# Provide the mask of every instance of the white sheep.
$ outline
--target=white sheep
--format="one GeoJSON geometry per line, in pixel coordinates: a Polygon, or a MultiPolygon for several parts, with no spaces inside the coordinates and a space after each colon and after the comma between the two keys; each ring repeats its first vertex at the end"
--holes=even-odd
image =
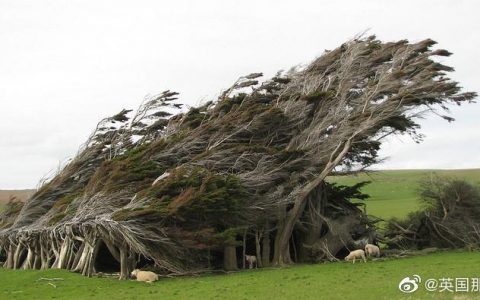
{"type": "Polygon", "coordinates": [[[249,269],[252,269],[254,264],[255,264],[255,268],[257,268],[257,260],[256,256],[249,255],[245,255],[245,259],[247,263],[248,261],[249,267],[249,269]]]}
{"type": "Polygon", "coordinates": [[[380,250],[378,246],[371,244],[366,244],[365,249],[366,256],[369,257],[373,256],[378,257],[380,256],[380,250]]]}
{"type": "Polygon", "coordinates": [[[358,249],[360,250],[356,250],[352,251],[345,257],[345,261],[350,261],[352,260],[354,264],[357,258],[359,259],[363,259],[364,262],[366,262],[366,259],[364,250],[358,249]]]}
{"type": "Polygon", "coordinates": [[[136,269],[131,272],[131,276],[136,278],[137,281],[142,281],[146,282],[151,283],[158,280],[158,275],[153,272],[147,271],[142,271],[138,269],[136,269]]]}

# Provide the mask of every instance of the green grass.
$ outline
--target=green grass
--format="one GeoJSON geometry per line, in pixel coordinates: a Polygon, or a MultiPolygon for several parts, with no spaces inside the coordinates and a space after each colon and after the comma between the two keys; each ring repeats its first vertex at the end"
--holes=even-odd
{"type": "Polygon", "coordinates": [[[364,187],[362,191],[371,196],[366,202],[367,213],[385,219],[393,217],[403,218],[409,213],[419,209],[420,205],[417,191],[419,182],[423,179],[435,175],[446,176],[466,179],[466,180],[475,184],[480,185],[480,169],[464,169],[462,170],[400,170],[378,171],[366,174],[364,173],[353,176],[332,176],[327,179],[328,181],[346,185],[351,185],[361,181],[372,181],[372,183],[364,187]]]}
{"type": "Polygon", "coordinates": [[[351,264],[345,262],[297,266],[281,269],[265,269],[251,270],[225,275],[208,275],[196,277],[175,278],[163,279],[153,284],[131,281],[121,281],[109,278],[86,278],[81,275],[62,270],[48,270],[44,271],[0,269],[0,299],[451,299],[455,293],[427,292],[422,285],[414,294],[403,294],[398,289],[398,284],[404,277],[419,274],[423,279],[449,277],[479,277],[480,254],[471,252],[451,252],[435,253],[426,256],[351,264]],[[40,277],[51,278],[63,278],[63,281],[51,281],[56,287],[50,285],[48,281],[38,281],[40,277]]]}

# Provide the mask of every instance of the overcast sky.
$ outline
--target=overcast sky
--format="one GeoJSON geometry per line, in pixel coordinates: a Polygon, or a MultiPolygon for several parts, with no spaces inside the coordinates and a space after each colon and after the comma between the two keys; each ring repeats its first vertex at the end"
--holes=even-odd
{"type": "MultiPolygon", "coordinates": [[[[145,95],[171,89],[180,92],[183,103],[194,105],[213,98],[238,77],[254,71],[271,75],[278,70],[311,61],[326,49],[332,49],[364,30],[388,41],[406,38],[412,41],[431,38],[455,54],[443,61],[457,70],[452,77],[468,90],[480,91],[479,51],[480,43],[479,1],[368,1],[225,1],[118,1],[80,1],[0,0],[0,189],[33,188],[40,178],[73,155],[100,119],[126,108],[136,108],[145,95]]],[[[390,160],[376,168],[480,168],[480,103],[452,109],[452,116],[458,120],[450,124],[434,115],[421,122],[427,139],[421,144],[416,144],[408,138],[393,138],[383,146],[381,154],[390,160]]]]}

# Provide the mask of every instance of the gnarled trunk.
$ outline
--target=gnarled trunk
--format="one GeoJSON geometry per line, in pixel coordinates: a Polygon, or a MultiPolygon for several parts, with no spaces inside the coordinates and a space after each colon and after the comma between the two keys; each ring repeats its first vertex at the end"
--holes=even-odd
{"type": "Polygon", "coordinates": [[[23,244],[20,242],[19,242],[14,253],[13,260],[13,269],[16,269],[20,268],[21,264],[21,261],[20,261],[23,255],[25,249],[24,248],[23,244]]]}
{"type": "Polygon", "coordinates": [[[342,248],[346,248],[349,250],[355,250],[351,248],[355,246],[355,242],[352,238],[352,233],[355,227],[361,223],[357,215],[349,215],[334,219],[325,218],[325,222],[328,227],[328,232],[311,245],[311,251],[316,253],[317,259],[322,259],[326,258],[330,260],[337,260],[336,255],[342,248]]]}
{"type": "Polygon", "coordinates": [[[301,192],[297,195],[292,208],[287,213],[285,219],[280,221],[281,225],[278,229],[275,244],[274,265],[280,265],[288,264],[292,263],[289,252],[289,244],[294,228],[304,211],[308,197],[312,191],[322,184],[327,175],[332,171],[334,167],[338,165],[350,149],[352,140],[361,131],[356,131],[352,136],[345,141],[340,143],[332,153],[329,161],[321,173],[313,180],[303,188],[301,192]]]}
{"type": "Polygon", "coordinates": [[[28,246],[27,251],[27,255],[23,263],[21,268],[24,269],[32,269],[34,264],[34,254],[30,246],[28,246]]]}
{"type": "Polygon", "coordinates": [[[82,253],[76,267],[74,269],[75,272],[80,272],[82,275],[90,277],[93,273],[94,269],[94,264],[98,251],[100,243],[99,239],[95,239],[95,240],[91,242],[85,241],[84,242],[82,253]]]}
{"type": "Polygon", "coordinates": [[[14,264],[14,258],[13,260],[14,254],[13,247],[11,243],[8,247],[7,254],[6,253],[7,257],[5,264],[4,265],[5,269],[6,268],[12,269],[14,264]]]}
{"type": "Polygon", "coordinates": [[[121,265],[119,280],[124,280],[128,279],[135,266],[135,255],[129,251],[127,247],[122,247],[119,249],[120,263],[120,267],[121,265]]]}

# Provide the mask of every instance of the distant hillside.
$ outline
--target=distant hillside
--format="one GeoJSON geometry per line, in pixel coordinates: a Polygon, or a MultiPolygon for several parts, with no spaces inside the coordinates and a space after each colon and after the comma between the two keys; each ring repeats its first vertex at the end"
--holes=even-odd
{"type": "Polygon", "coordinates": [[[34,190],[32,189],[27,189],[25,190],[0,190],[0,206],[8,202],[11,196],[16,196],[19,200],[24,201],[30,196],[33,194],[34,190]]]}
{"type": "Polygon", "coordinates": [[[351,185],[363,181],[371,181],[372,183],[364,187],[362,191],[371,196],[366,202],[367,213],[376,216],[387,219],[393,217],[404,217],[410,212],[417,210],[420,204],[418,200],[418,195],[417,191],[419,181],[434,175],[462,178],[472,183],[480,185],[480,169],[439,170],[432,170],[424,169],[422,170],[398,170],[376,171],[370,173],[348,176],[332,176],[327,179],[330,182],[335,182],[346,185],[351,185]]]}

